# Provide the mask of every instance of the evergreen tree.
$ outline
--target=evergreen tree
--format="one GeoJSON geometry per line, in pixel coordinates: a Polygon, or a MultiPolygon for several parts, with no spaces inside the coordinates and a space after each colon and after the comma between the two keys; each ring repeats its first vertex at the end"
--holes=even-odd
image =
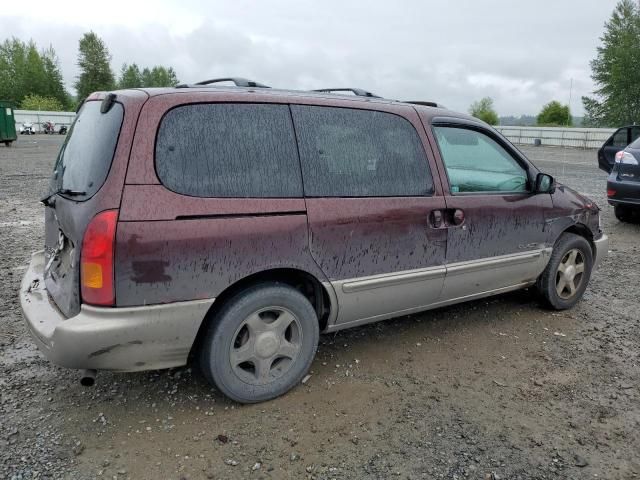
{"type": "Polygon", "coordinates": [[[592,78],[597,86],[594,97],[583,97],[582,101],[586,112],[585,125],[615,127],[640,122],[640,54],[640,10],[633,0],[621,0],[617,5],[610,19],[605,25],[605,31],[601,39],[601,44],[598,48],[596,58],[591,62],[592,78]]]}
{"type": "Polygon", "coordinates": [[[159,87],[169,87],[176,86],[179,82],[175,73],[172,67],[155,66],[150,69],[146,67],[141,71],[135,63],[130,65],[124,64],[121,70],[121,74],[118,83],[119,88],[159,87]]]}
{"type": "Polygon", "coordinates": [[[47,80],[47,95],[56,99],[64,108],[72,108],[73,106],[70,96],[66,90],[64,84],[63,76],[60,67],[60,63],[53,47],[50,44],[49,48],[42,51],[41,55],[47,80]]]}
{"type": "Polygon", "coordinates": [[[99,91],[112,90],[115,86],[114,76],[110,66],[111,57],[105,44],[93,31],[85,33],[79,43],[78,65],[80,69],[80,74],[75,85],[79,99],[83,100],[92,92],[99,91]]]}
{"type": "Polygon", "coordinates": [[[166,68],[162,66],[154,66],[152,69],[144,68],[141,75],[142,83],[142,87],[175,87],[179,82],[175,73],[172,67],[166,68]]]}
{"type": "Polygon", "coordinates": [[[68,94],[65,89],[63,80],[55,53],[52,47],[39,53],[36,44],[32,41],[25,43],[15,37],[0,44],[0,98],[10,100],[19,106],[28,95],[54,98],[64,106],[69,104],[68,94]]]}
{"type": "Polygon", "coordinates": [[[26,94],[24,90],[23,82],[25,77],[26,59],[26,51],[27,49],[26,44],[15,38],[5,40],[0,46],[0,98],[9,100],[17,104],[20,103],[26,94]]]}
{"type": "Polygon", "coordinates": [[[142,81],[141,73],[138,66],[134,63],[130,65],[125,64],[122,65],[121,74],[118,84],[118,88],[122,89],[133,88],[138,88],[143,86],[142,81]]]}

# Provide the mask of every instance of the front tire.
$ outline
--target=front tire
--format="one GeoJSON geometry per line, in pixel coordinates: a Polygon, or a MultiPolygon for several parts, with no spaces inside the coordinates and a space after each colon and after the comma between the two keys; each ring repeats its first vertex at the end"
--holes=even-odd
{"type": "Polygon", "coordinates": [[[565,232],[559,239],[553,249],[550,261],[538,280],[537,285],[539,291],[548,305],[553,309],[562,310],[572,308],[582,297],[590,279],[593,265],[593,254],[590,243],[583,237],[565,232]]]}
{"type": "Polygon", "coordinates": [[[254,403],[273,399],[287,392],[300,382],[309,369],[316,353],[319,337],[319,325],[315,310],[306,297],[296,290],[286,285],[273,283],[257,285],[238,293],[224,305],[210,324],[200,351],[200,365],[205,376],[225,395],[239,403],[254,403]]]}

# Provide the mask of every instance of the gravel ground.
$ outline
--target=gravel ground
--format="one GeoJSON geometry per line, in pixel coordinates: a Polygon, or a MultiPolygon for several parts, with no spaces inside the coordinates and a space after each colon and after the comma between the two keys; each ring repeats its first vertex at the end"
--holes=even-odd
{"type": "Polygon", "coordinates": [[[37,201],[44,188],[62,137],[23,137],[11,148],[0,147],[0,471],[0,478],[98,478],[137,479],[262,478],[539,479],[640,478],[640,319],[637,290],[640,279],[640,225],[619,224],[605,200],[605,174],[597,169],[594,151],[536,148],[523,149],[540,167],[594,199],[603,209],[605,228],[611,240],[609,257],[594,276],[582,302],[571,311],[556,313],[540,308],[534,291],[523,291],[323,336],[310,381],[278,400],[251,406],[236,405],[208,386],[198,372],[188,368],[133,374],[99,373],[95,388],[80,387],[77,373],[47,363],[31,342],[22,321],[17,293],[30,253],[43,247],[43,212],[37,201]]]}

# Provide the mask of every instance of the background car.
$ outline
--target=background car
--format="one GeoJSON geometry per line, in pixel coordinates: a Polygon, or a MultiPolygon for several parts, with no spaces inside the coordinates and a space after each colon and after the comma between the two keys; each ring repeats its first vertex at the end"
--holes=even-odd
{"type": "Polygon", "coordinates": [[[614,207],[616,217],[622,222],[633,220],[634,216],[640,216],[640,138],[638,138],[623,150],[616,153],[613,168],[608,179],[607,188],[608,203],[614,207]]]}
{"type": "Polygon", "coordinates": [[[612,171],[615,161],[616,154],[640,137],[640,126],[636,125],[632,125],[619,128],[602,146],[598,152],[598,162],[599,168],[609,173],[612,171]]]}

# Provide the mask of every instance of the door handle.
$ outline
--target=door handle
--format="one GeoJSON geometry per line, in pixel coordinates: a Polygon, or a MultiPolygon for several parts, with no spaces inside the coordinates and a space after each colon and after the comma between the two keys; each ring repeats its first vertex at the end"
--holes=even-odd
{"type": "Polygon", "coordinates": [[[459,209],[455,209],[452,214],[452,224],[455,226],[459,226],[463,224],[465,220],[465,215],[463,210],[459,209]]]}
{"type": "Polygon", "coordinates": [[[440,210],[434,210],[430,212],[429,219],[429,224],[430,224],[432,228],[436,228],[436,229],[445,227],[444,226],[444,219],[443,212],[440,210]]]}
{"type": "Polygon", "coordinates": [[[446,228],[462,226],[463,230],[467,228],[464,224],[465,220],[465,214],[463,210],[459,209],[446,209],[442,210],[434,210],[429,213],[429,223],[432,228],[446,228]]]}

